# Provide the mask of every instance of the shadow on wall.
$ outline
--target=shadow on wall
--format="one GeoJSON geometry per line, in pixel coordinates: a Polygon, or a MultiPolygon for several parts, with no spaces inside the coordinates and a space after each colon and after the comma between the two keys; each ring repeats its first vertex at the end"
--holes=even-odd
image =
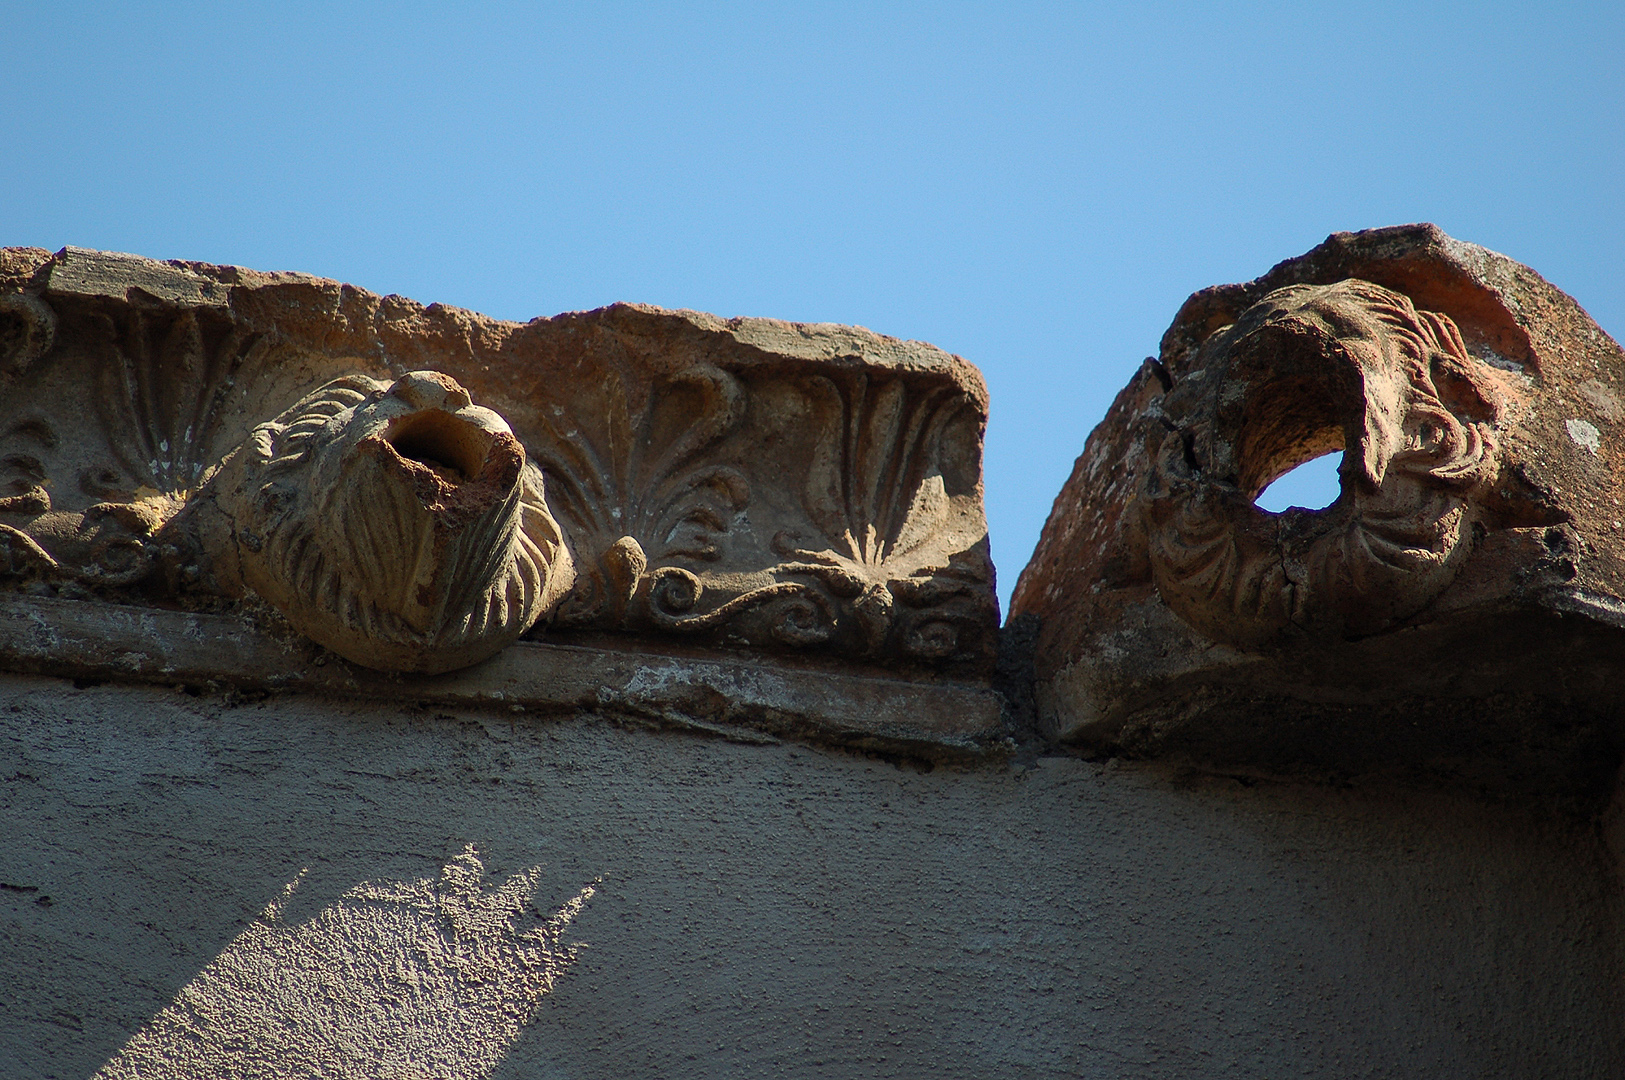
{"type": "Polygon", "coordinates": [[[1618,879],[1591,824],[1449,794],[1179,778],[1166,767],[1047,757],[1007,767],[924,772],[850,754],[619,728],[597,719],[471,716],[288,696],[244,705],[156,690],[12,677],[0,684],[0,817],[16,839],[0,848],[0,881],[37,886],[37,893],[0,893],[0,980],[14,1004],[0,1011],[0,1076],[94,1076],[442,1076],[458,1080],[535,1080],[539,1077],[930,1076],[935,1080],[1277,1076],[1336,1078],[1625,1075],[1618,879]]]}
{"type": "Polygon", "coordinates": [[[445,1076],[476,1080],[489,1076],[581,946],[562,943],[563,933],[596,889],[591,884],[549,913],[533,906],[539,866],[513,875],[493,889],[472,844],[434,879],[369,882],[356,886],[306,923],[284,923],[283,910],[306,874],[302,870],[259,917],[95,1074],[96,1080],[130,1080],[158,1075],[258,1077],[445,1076]]]}

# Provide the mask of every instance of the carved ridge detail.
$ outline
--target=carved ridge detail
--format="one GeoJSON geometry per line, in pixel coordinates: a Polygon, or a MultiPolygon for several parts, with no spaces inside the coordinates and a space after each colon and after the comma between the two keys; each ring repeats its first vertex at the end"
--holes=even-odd
{"type": "Polygon", "coordinates": [[[744,612],[769,604],[796,598],[803,602],[773,622],[776,639],[790,644],[804,645],[825,642],[834,632],[835,615],[829,602],[802,582],[781,582],[756,588],[734,596],[709,611],[691,614],[706,588],[698,576],[680,567],[660,567],[651,573],[649,608],[657,627],[682,632],[699,632],[717,629],[744,612]],[[819,622],[809,625],[793,616],[812,612],[819,622]]]}
{"type": "Polygon", "coordinates": [[[0,369],[14,374],[26,371],[48,352],[55,338],[57,319],[54,311],[38,297],[26,294],[15,293],[0,295],[0,369]]]}
{"type": "Polygon", "coordinates": [[[1215,639],[1248,645],[1267,642],[1289,628],[1357,635],[1378,632],[1418,611],[1449,584],[1471,546],[1472,526],[1482,519],[1473,499],[1497,474],[1497,396],[1446,315],[1416,310],[1406,297],[1367,282],[1351,280],[1328,286],[1290,286],[1270,294],[1205,343],[1192,368],[1161,404],[1167,427],[1140,495],[1158,591],[1180,616],[1215,639]],[[1272,514],[1252,504],[1261,489],[1304,459],[1343,448],[1342,495],[1329,509],[1272,514]]]}

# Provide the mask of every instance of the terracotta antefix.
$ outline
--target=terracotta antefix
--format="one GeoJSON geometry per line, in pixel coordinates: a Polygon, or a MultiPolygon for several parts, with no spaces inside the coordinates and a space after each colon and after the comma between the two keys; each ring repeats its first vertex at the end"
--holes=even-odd
{"type": "Polygon", "coordinates": [[[1498,756],[1490,772],[1605,769],[1614,759],[1618,677],[1625,672],[1625,384],[1625,355],[1572,300],[1525,267],[1423,225],[1344,234],[1248,283],[1197,292],[1088,441],[1016,591],[1011,614],[1038,618],[1037,695],[1041,717],[1052,736],[1122,751],[1251,764],[1306,763],[1344,768],[1404,760],[1473,773],[1498,756]],[[1254,503],[1270,482],[1310,459],[1341,451],[1340,495],[1329,507],[1270,513],[1254,503]]]}
{"type": "Polygon", "coordinates": [[[297,630],[358,663],[383,669],[434,672],[464,667],[496,652],[553,610],[575,581],[571,557],[543,497],[544,481],[501,416],[471,403],[467,391],[443,373],[414,371],[389,384],[361,376],[335,380],[260,427],[199,493],[196,516],[220,586],[234,593],[245,584],[283,613],[297,630]]]}
{"type": "Polygon", "coordinates": [[[257,596],[300,632],[358,664],[388,671],[432,673],[476,663],[522,635],[613,634],[772,654],[823,654],[884,666],[982,678],[994,661],[997,615],[982,506],[980,452],[987,394],[974,367],[934,348],[846,327],[735,319],[625,305],[518,324],[371,293],[317,278],[77,250],[5,249],[0,255],[0,465],[0,572],[28,594],[229,613],[257,596]]]}

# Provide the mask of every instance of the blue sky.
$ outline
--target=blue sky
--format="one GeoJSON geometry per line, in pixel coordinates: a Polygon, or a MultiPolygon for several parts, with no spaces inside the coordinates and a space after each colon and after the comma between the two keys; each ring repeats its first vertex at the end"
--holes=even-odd
{"type": "Polygon", "coordinates": [[[1191,290],[1251,278],[1336,231],[1423,220],[1528,263],[1577,298],[1616,338],[1625,332],[1625,11],[1624,4],[869,4],[29,4],[0,0],[0,55],[8,90],[0,114],[0,243],[90,247],[313,273],[516,320],[627,300],[741,315],[851,323],[940,345],[977,363],[994,395],[986,457],[988,509],[1002,593],[1007,595],[1087,434],[1191,290]]]}

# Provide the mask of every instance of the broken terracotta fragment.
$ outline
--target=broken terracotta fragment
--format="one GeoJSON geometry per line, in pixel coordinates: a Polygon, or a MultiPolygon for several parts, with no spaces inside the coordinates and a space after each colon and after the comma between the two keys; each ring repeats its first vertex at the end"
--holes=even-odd
{"type": "Polygon", "coordinates": [[[1052,737],[1114,750],[1239,765],[1315,765],[1347,770],[1398,763],[1500,775],[1607,770],[1616,758],[1618,707],[1609,688],[1625,669],[1624,507],[1625,354],[1572,300],[1525,267],[1424,225],[1334,235],[1323,245],[1252,282],[1197,292],[1086,444],[1015,592],[1011,614],[1040,620],[1035,661],[1040,719],[1052,737]],[[1328,508],[1268,513],[1254,501],[1270,483],[1305,461],[1341,450],[1340,495],[1328,508]]]}

